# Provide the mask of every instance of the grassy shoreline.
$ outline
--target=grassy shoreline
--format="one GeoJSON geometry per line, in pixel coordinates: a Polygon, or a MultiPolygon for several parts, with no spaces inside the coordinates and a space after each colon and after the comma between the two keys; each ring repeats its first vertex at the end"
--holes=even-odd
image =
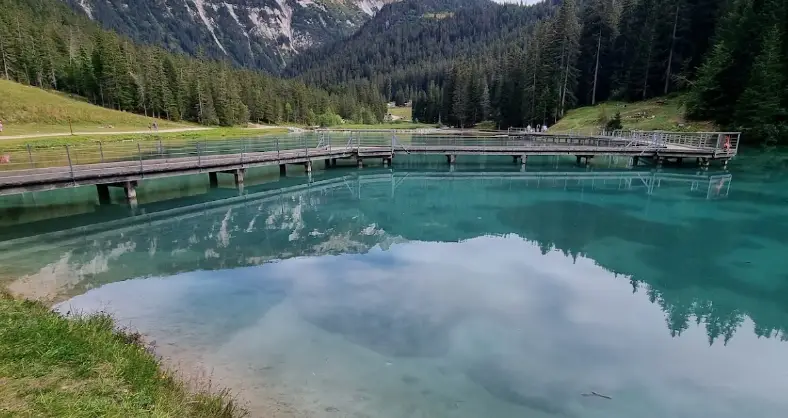
{"type": "Polygon", "coordinates": [[[0,290],[0,416],[89,417],[162,417],[231,418],[244,416],[246,412],[225,392],[210,392],[206,390],[195,390],[169,372],[146,347],[138,334],[117,331],[110,316],[102,314],[79,317],[63,317],[39,302],[15,298],[0,290]]]}

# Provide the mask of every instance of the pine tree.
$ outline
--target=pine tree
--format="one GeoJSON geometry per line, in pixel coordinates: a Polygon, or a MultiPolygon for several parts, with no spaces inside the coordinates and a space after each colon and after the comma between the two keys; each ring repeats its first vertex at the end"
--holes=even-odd
{"type": "Polygon", "coordinates": [[[483,80],[481,89],[480,106],[481,111],[480,120],[487,120],[490,116],[490,108],[491,108],[489,87],[486,80],[483,80]]]}
{"type": "Polygon", "coordinates": [[[783,125],[778,126],[777,121],[785,116],[785,109],[780,105],[785,86],[784,68],[782,53],[782,36],[780,27],[775,25],[764,34],[761,51],[755,60],[747,85],[736,106],[735,123],[747,133],[754,135],[754,139],[776,141],[781,134],[788,133],[788,129],[783,125]]]}
{"type": "Polygon", "coordinates": [[[462,63],[456,67],[453,73],[454,81],[452,95],[452,119],[457,126],[461,128],[465,127],[468,121],[469,114],[468,110],[470,105],[469,98],[469,76],[467,72],[467,68],[462,63]]]}

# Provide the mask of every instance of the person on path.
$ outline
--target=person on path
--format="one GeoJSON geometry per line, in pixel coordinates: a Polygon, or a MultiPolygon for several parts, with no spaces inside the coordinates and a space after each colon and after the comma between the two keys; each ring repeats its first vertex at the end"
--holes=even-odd
{"type": "Polygon", "coordinates": [[[1,119],[0,121],[0,133],[4,132],[3,131],[3,123],[1,119]]]}

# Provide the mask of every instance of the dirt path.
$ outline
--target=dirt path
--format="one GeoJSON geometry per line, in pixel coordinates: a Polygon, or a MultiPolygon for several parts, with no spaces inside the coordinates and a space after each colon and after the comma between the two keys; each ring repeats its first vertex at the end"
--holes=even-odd
{"type": "MultiPolygon", "coordinates": [[[[195,131],[213,129],[209,127],[189,127],[187,128],[182,128],[160,129],[157,131],[153,131],[149,129],[132,131],[105,131],[83,132],[75,132],[74,136],[89,135],[120,135],[124,134],[167,133],[195,131]]],[[[71,133],[44,133],[42,134],[12,135],[8,136],[0,135],[0,140],[7,139],[18,139],[35,138],[50,137],[71,136],[71,133]]]]}

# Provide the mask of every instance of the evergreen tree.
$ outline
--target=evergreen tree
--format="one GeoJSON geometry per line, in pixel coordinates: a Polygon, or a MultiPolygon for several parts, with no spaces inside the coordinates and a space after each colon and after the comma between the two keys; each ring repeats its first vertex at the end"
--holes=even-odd
{"type": "Polygon", "coordinates": [[[481,121],[487,120],[490,116],[490,111],[491,105],[489,88],[486,80],[482,80],[481,95],[479,100],[480,110],[481,111],[480,118],[481,121]]]}
{"type": "Polygon", "coordinates": [[[784,71],[786,70],[782,56],[783,42],[781,28],[775,25],[764,34],[761,51],[756,58],[746,87],[737,103],[735,115],[735,122],[742,130],[760,140],[775,140],[788,132],[784,123],[777,123],[785,119],[785,109],[781,104],[784,94],[785,80],[784,71]]]}

